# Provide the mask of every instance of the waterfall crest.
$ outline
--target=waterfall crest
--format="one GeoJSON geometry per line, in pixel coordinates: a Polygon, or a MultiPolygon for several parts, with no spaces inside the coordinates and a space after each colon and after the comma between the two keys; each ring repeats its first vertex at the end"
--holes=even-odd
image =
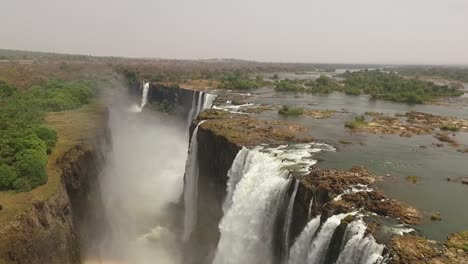
{"type": "Polygon", "coordinates": [[[382,263],[383,261],[382,253],[384,249],[384,246],[377,243],[371,235],[365,236],[366,227],[365,223],[361,220],[356,220],[349,224],[346,230],[345,235],[343,241],[345,245],[338,258],[335,264],[367,264],[382,263]]]}
{"type": "Polygon", "coordinates": [[[226,212],[219,226],[221,235],[213,263],[220,264],[236,264],[240,263],[259,264],[273,263],[273,242],[274,222],[277,212],[277,200],[289,188],[288,172],[283,166],[280,160],[268,154],[255,150],[244,149],[236,157],[234,163],[236,167],[231,170],[231,175],[228,188],[235,188],[230,206],[225,206],[226,212]],[[234,183],[241,174],[241,178],[237,185],[234,183]]]}
{"type": "Polygon", "coordinates": [[[197,217],[198,184],[198,176],[199,172],[198,161],[198,142],[197,135],[199,126],[205,121],[203,121],[198,124],[193,133],[191,139],[185,170],[184,197],[185,214],[184,215],[184,230],[182,238],[184,242],[187,242],[195,226],[197,217]]]}
{"type": "Polygon", "coordinates": [[[291,248],[289,258],[287,264],[301,264],[305,263],[310,244],[320,224],[320,215],[309,221],[309,222],[296,240],[291,248]]]}
{"type": "Polygon", "coordinates": [[[305,263],[312,264],[316,264],[314,263],[320,264],[324,262],[329,244],[336,228],[340,225],[342,219],[351,214],[340,214],[338,215],[334,215],[328,218],[321,228],[314,240],[313,240],[308,253],[307,258],[307,262],[305,263]]]}
{"type": "Polygon", "coordinates": [[[191,108],[187,118],[187,126],[189,127],[193,119],[197,117],[200,113],[207,109],[210,109],[213,105],[213,103],[217,95],[203,92],[199,91],[194,91],[193,94],[191,108]]]}
{"type": "Polygon", "coordinates": [[[216,95],[215,94],[205,93],[204,94],[204,100],[203,104],[202,111],[206,109],[210,109],[211,108],[216,97],[216,95]]]}

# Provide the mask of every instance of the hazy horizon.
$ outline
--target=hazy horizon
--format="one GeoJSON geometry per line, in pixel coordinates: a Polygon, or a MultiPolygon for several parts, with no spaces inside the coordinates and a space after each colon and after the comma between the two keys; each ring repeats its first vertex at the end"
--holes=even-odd
{"type": "Polygon", "coordinates": [[[86,0],[77,2],[46,0],[39,2],[21,0],[3,3],[4,13],[0,18],[1,48],[8,49],[91,55],[142,58],[200,59],[230,58],[266,62],[394,64],[468,64],[468,53],[465,48],[468,41],[468,0],[430,0],[396,1],[354,0],[310,1],[298,0],[293,3],[273,2],[264,0],[227,2],[204,0],[195,2],[181,1],[144,0],[128,1],[98,1],[86,0]]]}

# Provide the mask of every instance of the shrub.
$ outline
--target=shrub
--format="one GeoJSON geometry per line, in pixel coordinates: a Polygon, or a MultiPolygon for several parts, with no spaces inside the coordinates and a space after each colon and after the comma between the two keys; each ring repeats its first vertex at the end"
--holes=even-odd
{"type": "Polygon", "coordinates": [[[278,113],[282,115],[289,116],[297,116],[302,115],[304,111],[303,108],[294,108],[286,106],[282,106],[282,108],[278,110],[278,113]]]}
{"type": "Polygon", "coordinates": [[[15,171],[9,166],[5,164],[1,164],[3,165],[0,165],[0,189],[4,190],[7,189],[11,189],[13,186],[13,182],[17,179],[17,175],[15,171]]]}
{"type": "Polygon", "coordinates": [[[306,90],[304,86],[303,86],[299,83],[295,81],[287,79],[283,80],[281,80],[276,82],[275,85],[275,90],[280,91],[285,91],[302,92],[306,90]]]}
{"type": "Polygon", "coordinates": [[[10,97],[14,95],[16,93],[17,89],[13,86],[9,85],[2,81],[0,81],[0,99],[10,97]]]}
{"type": "Polygon", "coordinates": [[[345,127],[352,129],[355,129],[359,127],[360,126],[367,125],[367,123],[364,116],[357,116],[359,117],[354,117],[356,118],[352,121],[345,122],[345,127]]]}
{"type": "Polygon", "coordinates": [[[50,154],[57,141],[57,134],[55,130],[47,126],[43,125],[39,125],[35,127],[34,126],[33,130],[37,137],[44,142],[45,142],[47,149],[47,153],[50,154]]]}
{"type": "Polygon", "coordinates": [[[455,125],[445,124],[447,125],[443,125],[439,128],[442,130],[455,132],[459,130],[459,127],[455,125]]]}
{"type": "Polygon", "coordinates": [[[32,189],[31,185],[30,185],[29,181],[24,178],[20,178],[14,181],[12,188],[13,186],[13,189],[21,191],[28,191],[32,189]]]}

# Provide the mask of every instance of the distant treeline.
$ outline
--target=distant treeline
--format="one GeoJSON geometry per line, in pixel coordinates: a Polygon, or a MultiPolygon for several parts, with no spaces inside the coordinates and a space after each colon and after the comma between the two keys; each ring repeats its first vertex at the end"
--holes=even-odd
{"type": "Polygon", "coordinates": [[[46,183],[47,181],[46,167],[48,155],[54,147],[57,139],[57,134],[55,130],[43,123],[46,112],[54,112],[77,108],[87,103],[93,95],[92,83],[84,81],[78,82],[67,82],[55,80],[40,86],[35,86],[25,91],[20,91],[16,87],[0,81],[0,189],[5,190],[12,189],[26,191],[46,183]]]}
{"type": "Polygon", "coordinates": [[[352,95],[367,94],[372,96],[372,98],[418,104],[439,98],[459,96],[463,94],[458,88],[446,85],[435,85],[434,83],[416,79],[410,79],[404,78],[395,73],[376,70],[365,70],[353,72],[348,71],[339,76],[345,79],[343,82],[338,82],[329,77],[321,76],[317,79],[312,81],[296,80],[285,80],[277,81],[275,85],[275,89],[281,91],[288,91],[318,93],[326,94],[333,92],[342,92],[352,95]]]}
{"type": "Polygon", "coordinates": [[[418,66],[401,66],[403,67],[390,68],[386,70],[392,71],[396,71],[400,74],[404,75],[419,76],[424,76],[440,78],[468,83],[468,67],[432,67],[426,66],[428,67],[418,66]]]}

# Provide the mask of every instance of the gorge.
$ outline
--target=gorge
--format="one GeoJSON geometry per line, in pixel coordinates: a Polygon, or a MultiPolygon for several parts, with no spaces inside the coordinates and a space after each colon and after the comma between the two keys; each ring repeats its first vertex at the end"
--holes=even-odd
{"type": "MultiPolygon", "coordinates": [[[[408,263],[412,261],[432,263],[449,260],[464,261],[467,255],[440,243],[428,241],[412,229],[420,217],[416,209],[388,197],[372,184],[378,179],[362,167],[353,167],[348,171],[319,169],[321,154],[339,151],[329,143],[315,139],[301,126],[290,122],[263,120],[222,105],[226,96],[214,91],[199,91],[146,82],[129,87],[130,97],[125,93],[116,94],[99,122],[98,131],[87,144],[63,159],[63,186],[58,193],[62,204],[57,205],[52,198],[44,205],[38,205],[13,229],[40,235],[23,238],[23,244],[6,247],[2,257],[10,263],[154,263],[155,258],[161,264],[194,263],[234,264],[239,263],[303,264],[308,263],[408,263]],[[164,102],[174,106],[175,111],[171,115],[150,110],[151,102],[164,102]],[[48,245],[45,241],[52,237],[67,238],[56,245],[48,245]],[[416,253],[405,251],[410,245],[425,251],[416,253]],[[39,245],[34,254],[34,248],[25,250],[31,244],[39,245]],[[39,254],[46,248],[55,254],[39,254]]],[[[242,103],[237,109],[251,105],[242,103]]]]}

